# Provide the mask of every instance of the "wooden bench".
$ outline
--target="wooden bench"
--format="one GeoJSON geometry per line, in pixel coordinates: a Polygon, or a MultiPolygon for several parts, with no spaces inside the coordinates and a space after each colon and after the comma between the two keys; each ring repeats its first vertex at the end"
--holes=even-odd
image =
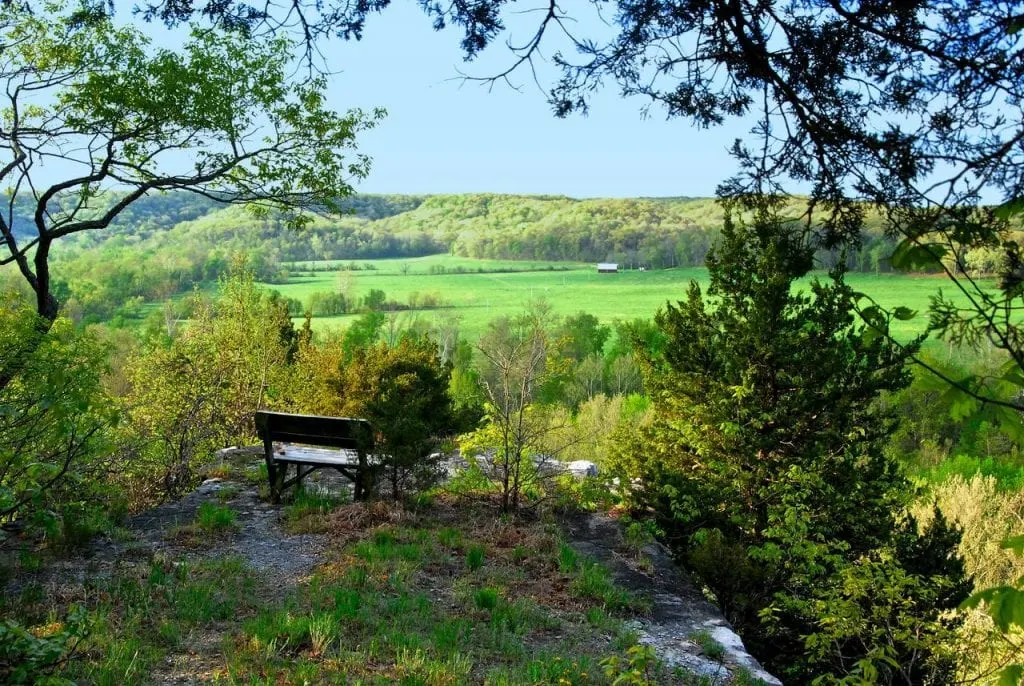
{"type": "Polygon", "coordinates": [[[373,434],[369,422],[363,419],[291,414],[261,410],[255,413],[255,422],[258,433],[263,442],[271,493],[274,502],[280,502],[281,492],[293,485],[301,485],[303,478],[317,469],[333,468],[352,481],[355,489],[354,496],[357,501],[366,498],[372,490],[373,472],[367,456],[373,445],[373,434]],[[287,475],[290,464],[295,466],[295,475],[288,480],[287,475]]]}

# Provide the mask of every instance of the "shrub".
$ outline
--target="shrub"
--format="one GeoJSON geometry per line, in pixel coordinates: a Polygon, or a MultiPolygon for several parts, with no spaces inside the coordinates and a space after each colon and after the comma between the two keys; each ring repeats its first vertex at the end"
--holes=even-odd
{"type": "Polygon", "coordinates": [[[0,468],[0,522],[18,520],[21,525],[40,526],[55,534],[64,530],[69,540],[88,534],[79,528],[74,517],[82,515],[103,495],[99,472],[107,466],[101,458],[109,449],[110,429],[116,419],[114,404],[101,389],[101,378],[106,368],[106,349],[94,336],[76,330],[70,319],[58,318],[45,334],[42,322],[19,296],[0,293],[0,468]],[[61,511],[72,517],[66,522],[61,522],[61,511]]]}
{"type": "Polygon", "coordinates": [[[6,684],[34,684],[38,683],[61,684],[71,684],[72,682],[48,676],[56,669],[62,665],[78,643],[86,634],[87,615],[84,608],[77,606],[71,609],[63,622],[55,623],[41,629],[30,631],[11,619],[0,619],[0,681],[6,684]]]}
{"type": "Polygon", "coordinates": [[[408,489],[426,489],[439,479],[441,455],[436,451],[442,442],[459,431],[464,424],[463,417],[455,408],[448,391],[452,364],[442,362],[436,345],[424,338],[405,338],[392,348],[383,343],[355,349],[352,358],[342,371],[338,390],[345,401],[344,414],[368,418],[377,436],[374,448],[394,499],[399,500],[408,489]]]}

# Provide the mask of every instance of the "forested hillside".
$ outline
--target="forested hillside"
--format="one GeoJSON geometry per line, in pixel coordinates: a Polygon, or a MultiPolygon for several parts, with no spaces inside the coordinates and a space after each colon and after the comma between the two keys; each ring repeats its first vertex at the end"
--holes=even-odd
{"type": "MultiPolygon", "coordinates": [[[[225,206],[205,197],[184,193],[153,194],[129,206],[107,231],[78,233],[58,247],[54,274],[58,298],[92,319],[109,319],[115,308],[162,300],[224,275],[232,255],[245,253],[248,266],[261,281],[283,282],[288,279],[290,262],[407,257],[444,253],[467,257],[511,260],[610,261],[632,268],[658,269],[701,265],[722,224],[722,209],[712,198],[574,199],[563,196],[526,196],[478,194],[426,196],[364,195],[345,200],[346,214],[318,216],[301,232],[287,228],[283,219],[275,214],[258,215],[241,206],[225,206]]],[[[873,234],[870,223],[862,250],[847,260],[852,270],[887,271],[893,244],[873,234]]],[[[16,212],[15,229],[24,236],[32,232],[30,216],[16,212]]],[[[835,255],[819,254],[821,265],[830,267],[835,255]]],[[[802,211],[799,198],[787,212],[795,217],[802,211]]]]}
{"type": "MultiPolygon", "coordinates": [[[[344,202],[349,214],[319,217],[303,232],[288,231],[276,215],[257,217],[241,206],[223,207],[206,198],[179,193],[148,197],[130,207],[108,232],[79,237],[75,246],[92,245],[121,238],[118,247],[135,243],[145,250],[160,251],[169,245],[248,250],[266,248],[275,262],[400,257],[445,252],[475,258],[593,261],[605,260],[652,268],[699,265],[722,222],[721,208],[711,198],[572,199],[564,196],[529,196],[482,194],[423,196],[358,196],[344,202]]],[[[876,269],[884,259],[881,251],[873,264],[868,257],[858,267],[876,269]]],[[[797,215],[802,208],[794,203],[790,213],[797,215]]]]}

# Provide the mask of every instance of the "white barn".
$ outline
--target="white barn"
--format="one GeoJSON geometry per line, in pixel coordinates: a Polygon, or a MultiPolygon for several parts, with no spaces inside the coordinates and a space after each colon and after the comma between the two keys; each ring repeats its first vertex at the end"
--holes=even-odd
{"type": "Polygon", "coordinates": [[[618,273],[618,263],[597,263],[597,273],[618,273]]]}

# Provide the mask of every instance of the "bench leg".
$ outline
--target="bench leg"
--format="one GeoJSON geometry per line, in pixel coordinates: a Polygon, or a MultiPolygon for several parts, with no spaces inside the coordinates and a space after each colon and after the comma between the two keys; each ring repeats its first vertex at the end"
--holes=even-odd
{"type": "Polygon", "coordinates": [[[281,500],[283,485],[286,479],[287,473],[287,464],[283,465],[268,465],[268,473],[270,484],[272,503],[279,504],[281,500]]]}

